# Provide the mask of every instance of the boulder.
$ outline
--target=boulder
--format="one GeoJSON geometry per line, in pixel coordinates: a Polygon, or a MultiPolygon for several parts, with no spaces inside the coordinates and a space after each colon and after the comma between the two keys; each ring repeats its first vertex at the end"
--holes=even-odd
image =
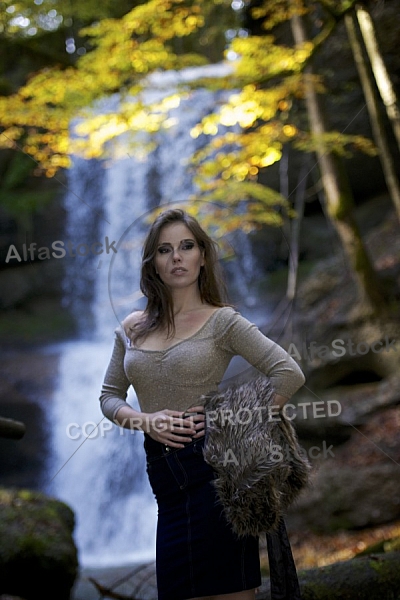
{"type": "Polygon", "coordinates": [[[74,514],[66,504],[35,491],[0,488],[0,594],[19,596],[27,600],[55,600],[68,600],[78,569],[77,551],[72,535],[74,527],[74,514]]]}
{"type": "MultiPolygon", "coordinates": [[[[386,554],[371,555],[366,557],[352,559],[323,567],[299,571],[298,576],[303,600],[400,600],[400,552],[391,552],[386,554]]],[[[262,591],[257,596],[258,600],[270,600],[271,596],[267,585],[267,591],[262,591]]]]}
{"type": "MultiPolygon", "coordinates": [[[[288,514],[288,523],[298,531],[309,528],[317,533],[327,533],[342,529],[356,529],[384,524],[400,518],[400,476],[399,472],[400,452],[400,438],[398,434],[400,423],[400,406],[392,406],[384,410],[376,410],[363,425],[353,426],[350,438],[345,443],[323,440],[315,441],[318,456],[308,450],[314,466],[311,484],[304,490],[296,503],[291,508],[288,514]]],[[[303,447],[308,448],[302,440],[303,447]]]]}
{"type": "Polygon", "coordinates": [[[326,462],[316,473],[311,486],[305,490],[296,503],[291,508],[288,514],[288,523],[297,530],[306,527],[317,532],[330,532],[342,529],[358,529],[390,522],[400,518],[399,469],[396,463],[366,465],[355,468],[337,464],[334,458],[326,462]]]}
{"type": "Polygon", "coordinates": [[[339,386],[320,392],[316,395],[309,394],[308,389],[313,387],[307,382],[307,387],[298,394],[295,400],[290,401],[294,408],[287,411],[290,417],[294,415],[294,424],[298,434],[302,440],[325,440],[330,443],[339,444],[346,441],[355,430],[354,428],[366,425],[376,414],[384,412],[400,404],[400,378],[399,374],[393,374],[377,382],[361,383],[339,386]]]}

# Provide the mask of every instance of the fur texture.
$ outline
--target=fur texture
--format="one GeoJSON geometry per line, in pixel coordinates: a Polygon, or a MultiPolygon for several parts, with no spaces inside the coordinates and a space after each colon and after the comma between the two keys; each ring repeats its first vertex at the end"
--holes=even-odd
{"type": "Polygon", "coordinates": [[[206,435],[203,453],[205,461],[212,466],[218,477],[214,480],[219,499],[224,509],[228,521],[238,536],[255,535],[274,530],[287,507],[291,504],[308,481],[310,466],[306,454],[299,444],[294,428],[290,421],[277,413],[277,409],[272,409],[273,403],[274,391],[268,379],[264,377],[259,378],[214,395],[206,396],[205,408],[206,412],[206,435]]]}

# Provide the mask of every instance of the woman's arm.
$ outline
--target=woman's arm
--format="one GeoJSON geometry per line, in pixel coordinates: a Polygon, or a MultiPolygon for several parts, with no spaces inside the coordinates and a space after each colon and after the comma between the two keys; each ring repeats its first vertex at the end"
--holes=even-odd
{"type": "Polygon", "coordinates": [[[117,414],[122,407],[126,408],[130,408],[126,401],[127,395],[127,391],[130,386],[130,382],[125,373],[124,366],[125,346],[123,338],[123,331],[118,327],[115,331],[114,346],[111,358],[106,372],[101,390],[100,401],[101,410],[108,419],[114,422],[117,414]]]}
{"type": "MultiPolygon", "coordinates": [[[[125,334],[122,328],[116,328],[115,333],[115,339],[113,351],[110,362],[105,375],[100,397],[101,410],[105,416],[116,424],[127,429],[136,429],[147,433],[155,440],[173,447],[182,448],[188,440],[188,436],[197,437],[197,431],[190,418],[182,419],[183,411],[174,411],[166,409],[155,413],[145,413],[135,410],[126,402],[127,392],[130,382],[125,373],[124,367],[125,345],[124,338],[125,334]]],[[[202,409],[200,407],[193,407],[189,412],[202,409]]]]}
{"type": "Polygon", "coordinates": [[[290,355],[282,348],[259,331],[257,327],[232,309],[222,311],[216,321],[215,328],[216,343],[234,355],[240,355],[261,372],[269,377],[276,392],[275,400],[280,409],[285,403],[305,382],[305,378],[300,368],[290,355]]]}

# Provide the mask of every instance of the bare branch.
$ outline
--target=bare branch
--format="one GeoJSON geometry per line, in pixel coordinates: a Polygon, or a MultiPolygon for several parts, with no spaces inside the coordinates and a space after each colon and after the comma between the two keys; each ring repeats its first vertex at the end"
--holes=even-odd
{"type": "Polygon", "coordinates": [[[129,596],[115,592],[110,588],[106,587],[99,583],[93,578],[89,577],[88,580],[96,587],[97,591],[101,594],[103,598],[106,597],[111,598],[117,600],[138,600],[140,599],[135,597],[129,596]]]}

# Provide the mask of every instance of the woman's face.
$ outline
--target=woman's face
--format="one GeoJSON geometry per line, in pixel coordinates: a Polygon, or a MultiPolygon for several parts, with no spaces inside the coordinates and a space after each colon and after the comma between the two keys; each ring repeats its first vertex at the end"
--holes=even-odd
{"type": "Polygon", "coordinates": [[[203,253],[198,245],[194,236],[188,227],[182,222],[167,224],[161,228],[154,261],[155,268],[161,279],[168,287],[177,289],[184,288],[197,283],[200,271],[200,267],[204,265],[204,258],[203,253]]]}

